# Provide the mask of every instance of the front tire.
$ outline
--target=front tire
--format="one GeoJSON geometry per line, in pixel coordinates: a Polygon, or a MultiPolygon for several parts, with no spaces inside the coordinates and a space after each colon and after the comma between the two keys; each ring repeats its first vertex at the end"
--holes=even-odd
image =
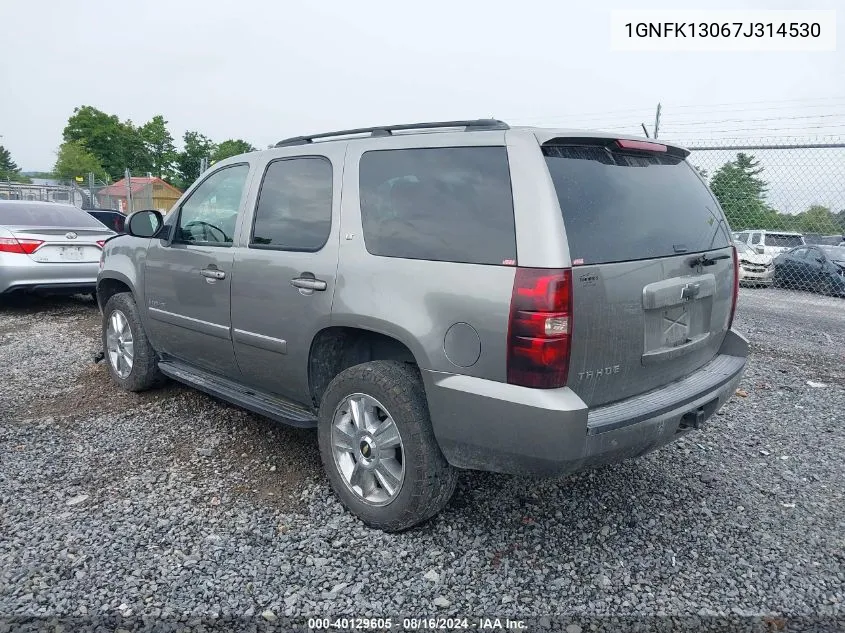
{"type": "Polygon", "coordinates": [[[114,294],[107,302],[103,311],[102,342],[110,378],[123,389],[134,392],[144,391],[162,383],[165,379],[158,368],[156,354],[149,341],[141,323],[136,303],[130,292],[114,294]]]}
{"type": "Polygon", "coordinates": [[[392,532],[404,530],[427,520],[441,511],[453,494],[457,479],[457,470],[446,461],[434,437],[423,386],[418,369],[405,363],[393,361],[373,361],[349,368],[335,377],[323,395],[319,412],[318,437],[322,461],[333,490],[345,507],[370,527],[392,532]]]}

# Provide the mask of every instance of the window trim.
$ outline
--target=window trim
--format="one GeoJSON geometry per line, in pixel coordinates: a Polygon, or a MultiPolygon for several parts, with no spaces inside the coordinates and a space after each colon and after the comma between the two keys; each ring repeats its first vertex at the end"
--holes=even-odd
{"type": "Polygon", "coordinates": [[[514,191],[509,152],[507,144],[481,144],[477,145],[460,145],[397,147],[364,150],[358,157],[358,175],[356,184],[358,196],[358,213],[361,221],[362,233],[362,240],[366,251],[370,256],[394,259],[401,259],[415,261],[440,262],[446,263],[513,268],[518,266],[519,258],[517,232],[516,203],[514,199],[514,191]],[[430,150],[470,149],[477,148],[496,148],[504,150],[511,204],[511,217],[513,225],[514,254],[513,263],[480,263],[476,262],[426,258],[395,255],[389,255],[373,253],[367,244],[366,231],[364,227],[364,213],[361,202],[361,164],[367,154],[383,152],[400,151],[430,150]]]}
{"type": "Polygon", "coordinates": [[[247,249],[261,250],[291,252],[318,253],[327,245],[334,227],[335,182],[334,184],[335,167],[331,159],[325,155],[315,154],[305,154],[301,155],[280,157],[270,160],[265,167],[260,181],[253,210],[250,231],[247,242],[247,249]],[[318,248],[293,248],[270,244],[258,244],[253,242],[260,200],[267,173],[272,165],[279,162],[296,160],[298,159],[319,159],[328,163],[330,171],[331,192],[329,226],[329,230],[323,243],[318,248]]]}
{"type": "Polygon", "coordinates": [[[168,245],[177,244],[188,246],[202,246],[226,248],[230,248],[234,246],[237,230],[232,237],[232,242],[223,243],[217,242],[196,241],[188,242],[177,239],[179,232],[183,209],[184,205],[189,202],[199,188],[207,181],[214,176],[228,169],[242,166],[246,166],[248,170],[246,176],[238,207],[237,214],[240,215],[241,207],[244,201],[244,197],[248,189],[249,173],[251,166],[249,162],[240,162],[227,165],[213,171],[195,185],[185,200],[180,203],[173,225],[173,238],[168,245]]]}

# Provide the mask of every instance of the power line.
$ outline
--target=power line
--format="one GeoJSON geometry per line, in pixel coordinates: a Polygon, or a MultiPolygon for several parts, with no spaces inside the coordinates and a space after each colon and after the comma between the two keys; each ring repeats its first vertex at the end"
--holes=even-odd
{"type": "MultiPolygon", "coordinates": [[[[740,106],[740,107],[728,110],[719,110],[717,114],[723,114],[731,112],[746,112],[749,108],[745,106],[757,104],[782,104],[759,108],[751,108],[755,111],[773,111],[799,108],[829,108],[839,105],[839,103],[813,103],[801,106],[784,104],[794,104],[810,100],[797,99],[795,100],[747,102],[746,103],[704,104],[673,105],[664,106],[664,111],[695,108],[706,111],[716,107],[729,106],[740,106]]],[[[653,110],[649,108],[631,108],[621,110],[584,112],[565,115],[555,114],[547,116],[502,116],[504,120],[523,121],[527,122],[534,121],[589,120],[600,119],[604,117],[619,114],[638,117],[652,114],[653,110]]],[[[835,100],[845,105],[845,97],[827,97],[822,99],[835,100]]],[[[702,112],[688,112],[681,115],[701,116],[702,112]]]]}
{"type": "Polygon", "coordinates": [[[713,120],[691,121],[672,121],[671,126],[684,126],[730,123],[735,122],[742,123],[772,121],[780,121],[804,119],[812,119],[838,117],[845,118],[845,114],[819,114],[817,115],[809,115],[787,116],[760,118],[754,118],[746,119],[742,118],[713,120]]]}
{"type": "MultiPolygon", "coordinates": [[[[756,126],[716,130],[710,129],[702,130],[702,133],[729,132],[739,132],[759,130],[760,131],[774,131],[778,130],[795,131],[806,129],[839,128],[845,128],[845,123],[840,124],[831,124],[809,125],[805,125],[797,127],[770,126],[754,127],[756,126]]],[[[684,134],[689,132],[680,132],[684,134]]]]}

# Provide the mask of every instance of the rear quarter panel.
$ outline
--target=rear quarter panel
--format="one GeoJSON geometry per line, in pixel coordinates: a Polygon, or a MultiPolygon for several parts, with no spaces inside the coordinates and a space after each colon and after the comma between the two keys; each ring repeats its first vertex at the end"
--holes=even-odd
{"type": "MultiPolygon", "coordinates": [[[[506,380],[506,341],[510,302],[515,269],[511,266],[493,266],[375,256],[367,251],[362,227],[359,193],[359,161],[364,152],[372,150],[483,145],[504,146],[504,132],[491,132],[426,135],[420,134],[351,142],[348,147],[344,176],[338,270],[332,314],[332,325],[365,328],[396,338],[410,349],[422,369],[476,376],[499,381],[506,380]],[[470,325],[477,333],[478,360],[469,366],[456,365],[448,357],[443,343],[451,326],[462,323],[470,325]]],[[[475,342],[466,340],[461,343],[472,346],[475,342]]],[[[470,330],[460,325],[464,333],[470,330]]]]}

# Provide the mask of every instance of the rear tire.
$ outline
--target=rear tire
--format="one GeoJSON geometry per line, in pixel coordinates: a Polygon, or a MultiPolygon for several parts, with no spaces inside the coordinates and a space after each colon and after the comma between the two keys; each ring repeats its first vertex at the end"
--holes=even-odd
{"type": "Polygon", "coordinates": [[[103,349],[110,377],[118,385],[125,390],[135,392],[147,390],[164,383],[164,377],[158,369],[156,353],[149,342],[140,320],[137,306],[131,293],[126,292],[113,295],[106,304],[103,311],[102,334],[103,349]]]}
{"type": "Polygon", "coordinates": [[[429,519],[441,511],[449,501],[455,489],[458,473],[445,459],[434,437],[423,386],[418,369],[398,361],[373,361],[346,369],[332,380],[322,398],[319,413],[318,437],[322,461],[333,490],[344,506],[368,526],[390,532],[405,530],[429,519]],[[390,433],[379,430],[389,428],[390,433]]]}

